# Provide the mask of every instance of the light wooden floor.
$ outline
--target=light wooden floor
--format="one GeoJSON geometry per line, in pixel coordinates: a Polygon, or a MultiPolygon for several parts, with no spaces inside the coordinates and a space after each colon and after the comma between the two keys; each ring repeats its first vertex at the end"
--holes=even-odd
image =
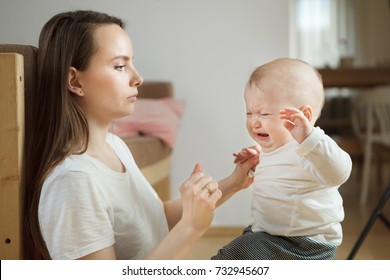
{"type": "MultiPolygon", "coordinates": [[[[341,187],[340,191],[344,199],[345,219],[342,224],[344,237],[341,245],[335,258],[341,260],[347,258],[360,234],[372,213],[380,196],[384,190],[385,186],[374,187],[371,193],[369,200],[365,206],[360,205],[359,201],[360,181],[359,175],[360,171],[354,168],[350,179],[341,187]]],[[[367,260],[390,260],[390,231],[378,217],[370,232],[357,253],[354,259],[367,260]]],[[[188,259],[195,260],[203,260],[208,259],[216,253],[218,249],[225,245],[241,233],[241,229],[237,228],[226,228],[224,234],[215,235],[214,233],[219,231],[215,229],[211,229],[197,244],[189,255],[188,259]]],[[[386,215],[390,220],[390,199],[383,210],[386,215]]]]}

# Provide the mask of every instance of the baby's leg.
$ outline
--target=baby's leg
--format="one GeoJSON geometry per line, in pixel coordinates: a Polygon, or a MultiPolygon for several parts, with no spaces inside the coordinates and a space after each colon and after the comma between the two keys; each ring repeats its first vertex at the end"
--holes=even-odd
{"type": "Polygon", "coordinates": [[[251,228],[249,227],[245,229],[243,234],[235,239],[218,251],[217,255],[213,256],[211,260],[329,260],[334,259],[337,250],[337,246],[327,243],[315,241],[307,237],[296,237],[274,236],[264,232],[252,232],[251,228]]]}
{"type": "Polygon", "coordinates": [[[262,238],[265,233],[261,232],[252,233],[251,227],[247,227],[244,231],[242,235],[233,240],[228,244],[218,251],[217,255],[214,256],[210,259],[215,260],[249,260],[272,259],[272,256],[274,253],[272,249],[272,244],[269,243],[269,240],[262,238]]]}

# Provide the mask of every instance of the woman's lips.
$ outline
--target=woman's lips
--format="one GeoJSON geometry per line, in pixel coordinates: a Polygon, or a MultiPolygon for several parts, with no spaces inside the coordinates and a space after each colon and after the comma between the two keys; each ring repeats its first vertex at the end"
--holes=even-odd
{"type": "Polygon", "coordinates": [[[127,100],[132,101],[130,102],[135,102],[137,99],[137,95],[139,94],[135,94],[133,95],[128,97],[127,100]]]}

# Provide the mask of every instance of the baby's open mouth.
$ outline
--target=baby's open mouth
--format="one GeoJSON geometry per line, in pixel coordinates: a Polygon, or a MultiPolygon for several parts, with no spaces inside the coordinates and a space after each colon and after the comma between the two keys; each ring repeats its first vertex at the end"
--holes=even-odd
{"type": "Polygon", "coordinates": [[[257,133],[257,136],[262,137],[267,137],[270,135],[263,133],[257,133]]]}

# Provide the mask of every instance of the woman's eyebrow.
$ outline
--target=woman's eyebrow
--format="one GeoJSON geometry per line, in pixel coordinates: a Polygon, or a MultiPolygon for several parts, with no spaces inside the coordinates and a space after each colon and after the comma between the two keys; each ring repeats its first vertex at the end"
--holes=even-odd
{"type": "Polygon", "coordinates": [[[121,55],[117,56],[116,55],[113,59],[112,57],[112,60],[116,60],[121,59],[122,60],[129,61],[130,59],[130,57],[126,55],[121,55]]]}

